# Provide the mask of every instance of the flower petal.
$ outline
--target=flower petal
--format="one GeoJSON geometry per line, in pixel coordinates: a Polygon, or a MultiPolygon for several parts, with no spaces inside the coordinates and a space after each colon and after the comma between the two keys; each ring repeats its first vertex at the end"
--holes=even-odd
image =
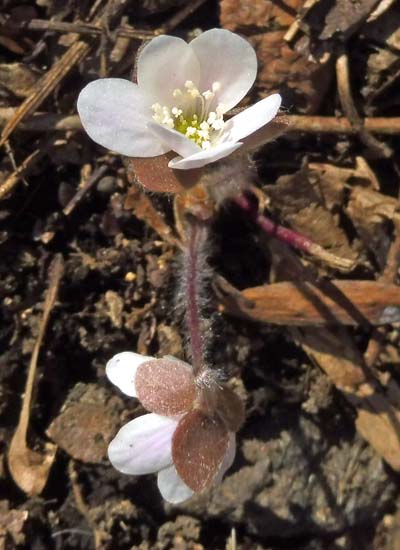
{"type": "Polygon", "coordinates": [[[168,502],[175,504],[180,503],[188,499],[193,495],[193,491],[183,482],[177,473],[174,465],[160,471],[158,475],[157,484],[162,497],[168,502]]]}
{"type": "Polygon", "coordinates": [[[217,93],[217,100],[225,106],[225,112],[235,106],[246,94],[253,84],[257,73],[257,58],[253,47],[245,40],[230,31],[222,29],[211,29],[193,40],[189,44],[199,60],[200,64],[201,74],[199,87],[200,91],[211,90],[214,82],[220,82],[220,89],[217,93]]]}
{"type": "Polygon", "coordinates": [[[168,416],[174,416],[179,415],[191,409],[197,393],[192,368],[187,364],[175,358],[164,358],[143,363],[139,367],[136,374],[135,381],[137,391],[137,395],[143,406],[148,410],[157,414],[168,416]]]}
{"type": "Polygon", "coordinates": [[[186,158],[176,157],[169,162],[168,167],[175,169],[190,169],[199,168],[211,163],[215,162],[227,156],[236,150],[241,147],[242,143],[229,142],[225,142],[207,150],[205,150],[187,157],[186,158]]]}
{"type": "Polygon", "coordinates": [[[173,463],[180,477],[193,491],[198,492],[210,485],[215,477],[223,461],[227,451],[229,440],[228,432],[221,420],[216,417],[210,418],[199,410],[195,410],[184,415],[181,419],[173,435],[172,448],[173,463]]]}
{"type": "Polygon", "coordinates": [[[131,352],[121,352],[112,357],[108,362],[106,366],[106,374],[110,381],[120,389],[125,394],[132,397],[137,397],[135,382],[136,371],[140,364],[154,360],[154,358],[131,352]]]}
{"type": "Polygon", "coordinates": [[[183,134],[175,130],[167,128],[167,127],[155,122],[150,122],[148,125],[149,130],[156,135],[159,140],[170,150],[172,150],[184,157],[192,155],[202,151],[202,149],[193,141],[188,138],[183,134]]]}
{"type": "Polygon", "coordinates": [[[215,485],[221,483],[223,477],[227,470],[232,466],[236,453],[236,436],[234,432],[229,432],[229,441],[227,450],[225,456],[221,465],[215,477],[214,481],[215,485]]]}
{"type": "Polygon", "coordinates": [[[116,469],[125,474],[138,475],[146,474],[156,472],[165,468],[172,464],[171,445],[172,437],[178,423],[178,421],[174,419],[153,414],[146,414],[131,421],[122,427],[116,436],[111,442],[108,449],[109,460],[116,469]]]}
{"type": "Polygon", "coordinates": [[[139,157],[150,157],[165,153],[169,149],[153,137],[155,136],[147,129],[147,123],[151,118],[152,113],[148,99],[139,89],[137,85],[127,80],[116,78],[109,78],[92,81],[82,90],[78,98],[77,107],[81,121],[86,131],[93,140],[103,146],[124,155],[139,157]]]}
{"type": "Polygon", "coordinates": [[[234,141],[238,141],[253,133],[257,130],[265,125],[275,117],[281,105],[281,96],[278,94],[272,94],[236,115],[226,122],[223,131],[221,138],[223,140],[225,136],[229,142],[234,141]]]}
{"type": "Polygon", "coordinates": [[[164,106],[172,106],[174,101],[173,92],[177,88],[181,89],[188,80],[192,81],[196,86],[199,80],[200,68],[199,63],[197,58],[193,51],[185,41],[176,37],[161,35],[151,40],[142,50],[139,54],[137,65],[137,75],[138,83],[141,89],[150,100],[150,104],[157,102],[164,106]]]}

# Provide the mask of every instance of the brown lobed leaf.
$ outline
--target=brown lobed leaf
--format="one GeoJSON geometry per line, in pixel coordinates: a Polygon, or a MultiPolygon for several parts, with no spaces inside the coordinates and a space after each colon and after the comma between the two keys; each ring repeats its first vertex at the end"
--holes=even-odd
{"type": "Polygon", "coordinates": [[[179,415],[190,410],[196,397],[196,388],[191,367],[182,361],[175,359],[164,358],[143,363],[138,367],[135,379],[135,385],[138,398],[144,407],[151,412],[162,415],[169,416],[179,415]]]}
{"type": "Polygon", "coordinates": [[[180,421],[174,433],[172,444],[172,456],[175,467],[180,477],[193,491],[198,492],[207,487],[213,480],[223,460],[228,447],[229,439],[229,434],[222,421],[215,417],[211,418],[199,410],[195,410],[186,414],[180,421]]]}

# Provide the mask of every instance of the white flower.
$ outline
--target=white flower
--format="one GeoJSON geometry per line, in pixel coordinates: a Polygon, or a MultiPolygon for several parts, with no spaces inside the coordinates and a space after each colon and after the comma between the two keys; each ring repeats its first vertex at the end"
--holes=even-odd
{"type": "MultiPolygon", "coordinates": [[[[227,388],[217,387],[218,395],[223,394],[223,403],[228,404],[219,416],[217,410],[206,410],[202,398],[204,391],[216,396],[216,392],[210,387],[205,390],[195,382],[190,365],[171,357],[156,359],[129,352],[116,354],[106,365],[107,377],[128,396],[137,397],[150,413],[134,419],[123,426],[109,446],[108,454],[111,462],[116,469],[125,474],[136,475],[158,472],[158,487],[164,499],[172,503],[178,503],[190,498],[193,494],[221,481],[224,474],[234,460],[236,445],[235,432],[239,425],[233,426],[229,407],[234,408],[241,419],[242,405],[238,397],[227,388]]],[[[218,403],[218,397],[212,401],[218,403]]]]}
{"type": "Polygon", "coordinates": [[[140,52],[137,62],[137,84],[118,78],[110,78],[93,81],[84,88],[78,97],[78,110],[83,126],[91,138],[98,143],[121,154],[131,157],[155,157],[171,150],[180,155],[169,162],[169,167],[176,169],[187,169],[198,168],[227,156],[239,148],[245,138],[272,120],[277,113],[281,103],[280,94],[273,94],[224,122],[224,114],[238,104],[254,83],[257,70],[256,52],[248,42],[230,31],[219,29],[212,29],[203,33],[188,44],[180,38],[165,35],[154,38],[140,52]]]}

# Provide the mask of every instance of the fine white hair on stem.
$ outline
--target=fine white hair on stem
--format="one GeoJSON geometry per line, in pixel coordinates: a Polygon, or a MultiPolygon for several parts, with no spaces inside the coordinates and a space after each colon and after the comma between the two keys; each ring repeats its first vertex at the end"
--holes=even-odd
{"type": "Polygon", "coordinates": [[[202,181],[207,187],[211,196],[215,200],[218,205],[222,205],[226,201],[243,194],[243,192],[250,188],[257,176],[254,163],[247,157],[240,156],[236,158],[231,158],[228,160],[223,160],[209,167],[202,179],[202,181]]]}
{"type": "Polygon", "coordinates": [[[178,312],[183,314],[185,326],[185,343],[188,354],[191,358],[195,375],[200,374],[207,366],[207,352],[209,347],[210,331],[209,322],[204,315],[209,303],[209,288],[212,272],[208,262],[211,247],[209,239],[209,224],[190,215],[186,220],[187,238],[178,268],[179,275],[175,302],[178,312]]]}

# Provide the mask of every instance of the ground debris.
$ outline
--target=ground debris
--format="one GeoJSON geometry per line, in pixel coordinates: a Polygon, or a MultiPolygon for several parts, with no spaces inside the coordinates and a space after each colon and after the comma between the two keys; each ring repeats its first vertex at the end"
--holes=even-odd
{"type": "Polygon", "coordinates": [[[98,0],[91,2],[48,0],[5,1],[0,17],[0,127],[4,144],[0,161],[0,349],[0,548],[128,550],[282,550],[395,549],[399,536],[398,493],[400,397],[399,356],[399,272],[400,222],[398,218],[400,127],[398,85],[400,76],[399,5],[391,0],[192,0],[98,0]],[[315,243],[314,250],[294,249],[264,232],[214,183],[216,192],[207,194],[197,172],[165,171],[173,154],[131,162],[93,143],[83,131],[76,109],[77,94],[87,83],[100,77],[132,78],[133,60],[144,41],[163,33],[189,40],[218,23],[245,37],[256,47],[260,71],[245,106],[277,90],[284,97],[279,118],[253,139],[245,153],[251,153],[251,192],[245,195],[262,217],[315,243]],[[179,507],[163,506],[153,476],[124,476],[112,469],[105,456],[108,442],[123,424],[143,412],[136,402],[120,393],[105,378],[105,364],[116,352],[132,351],[154,356],[172,355],[187,360],[182,320],[175,307],[180,264],[178,259],[188,212],[211,221],[211,243],[206,257],[217,274],[207,296],[207,329],[214,336],[207,360],[231,378],[247,406],[247,420],[237,437],[237,457],[222,486],[179,507]],[[60,447],[42,496],[31,498],[14,487],[6,453],[17,424],[27,362],[37,339],[49,262],[59,252],[65,258],[65,273],[38,363],[40,376],[34,396],[27,442],[34,453],[44,449],[39,439],[46,433],[60,447]],[[392,154],[371,157],[371,135],[392,154]],[[334,66],[348,66],[339,88],[334,66]],[[218,309],[214,288],[226,307],[218,309]],[[226,315],[229,306],[236,306],[236,316],[226,315]]]}
{"type": "Polygon", "coordinates": [[[24,510],[12,509],[9,508],[9,502],[6,500],[0,500],[0,550],[6,550],[11,547],[8,545],[11,541],[16,545],[20,545],[25,543],[25,536],[24,527],[29,515],[28,511],[24,510]]]}
{"type": "Polygon", "coordinates": [[[105,457],[108,444],[116,432],[120,423],[120,416],[122,409],[121,400],[116,396],[94,384],[86,384],[78,383],[70,392],[59,414],[53,421],[47,430],[47,434],[54,442],[74,459],[91,463],[102,463],[105,457]]]}
{"type": "Polygon", "coordinates": [[[271,205],[275,213],[279,214],[280,219],[285,221],[294,229],[300,233],[304,234],[319,245],[338,256],[355,261],[360,257],[356,247],[357,242],[350,243],[348,237],[340,224],[339,218],[328,209],[324,203],[324,187],[319,185],[319,174],[305,166],[295,174],[279,177],[275,185],[263,188],[271,201],[271,205]]]}
{"type": "Polygon", "coordinates": [[[297,13],[301,12],[305,0],[293,0],[283,3],[274,2],[270,0],[221,0],[221,13],[220,18],[222,26],[235,32],[240,32],[247,36],[256,48],[260,66],[257,84],[259,93],[264,96],[278,89],[284,96],[288,103],[295,104],[299,112],[311,114],[316,111],[328,87],[332,71],[325,61],[321,63],[307,55],[307,48],[302,44],[294,48],[285,41],[285,30],[295,21],[297,13]]]}

